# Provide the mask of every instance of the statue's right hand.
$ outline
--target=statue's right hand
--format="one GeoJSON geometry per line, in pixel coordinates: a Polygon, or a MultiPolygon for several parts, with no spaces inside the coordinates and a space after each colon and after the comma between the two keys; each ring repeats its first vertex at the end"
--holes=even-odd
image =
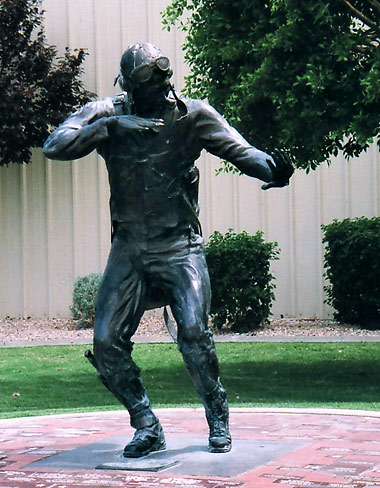
{"type": "Polygon", "coordinates": [[[273,180],[261,186],[263,190],[275,187],[283,187],[289,185],[289,179],[293,175],[294,169],[290,157],[283,151],[275,149],[268,155],[271,157],[266,160],[268,165],[271,170],[273,176],[273,180]]]}
{"type": "Polygon", "coordinates": [[[112,116],[107,119],[107,126],[111,129],[126,131],[145,131],[149,130],[158,131],[164,124],[162,119],[149,118],[149,119],[140,117],[133,115],[122,115],[120,116],[112,116]]]}

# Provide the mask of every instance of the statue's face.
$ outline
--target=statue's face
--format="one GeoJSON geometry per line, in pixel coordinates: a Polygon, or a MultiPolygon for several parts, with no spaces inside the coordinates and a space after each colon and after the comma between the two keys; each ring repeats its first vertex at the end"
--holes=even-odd
{"type": "Polygon", "coordinates": [[[143,102],[146,104],[154,104],[155,100],[159,99],[168,94],[169,88],[169,78],[167,74],[159,71],[155,71],[152,76],[147,82],[141,83],[136,87],[132,89],[132,94],[133,98],[136,103],[143,102]]]}

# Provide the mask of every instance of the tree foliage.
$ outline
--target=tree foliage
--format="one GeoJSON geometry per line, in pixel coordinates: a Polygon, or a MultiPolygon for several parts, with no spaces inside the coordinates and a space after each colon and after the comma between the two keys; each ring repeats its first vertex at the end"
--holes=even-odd
{"type": "Polygon", "coordinates": [[[85,52],[82,48],[71,52],[67,47],[63,57],[58,57],[55,47],[47,45],[42,24],[43,20],[43,12],[40,8],[41,0],[0,0],[0,165],[7,165],[11,163],[28,163],[31,157],[31,148],[42,146],[51,128],[59,124],[72,110],[90,99],[93,95],[85,90],[80,79],[85,52]]]}
{"type": "Polygon", "coordinates": [[[186,81],[186,90],[189,95],[208,99],[252,143],[265,150],[275,147],[289,150],[299,168],[313,169],[342,149],[346,157],[359,155],[379,135],[380,103],[380,2],[376,0],[271,0],[173,0],[162,15],[167,28],[179,21],[186,34],[185,57],[192,70],[186,81]]]}

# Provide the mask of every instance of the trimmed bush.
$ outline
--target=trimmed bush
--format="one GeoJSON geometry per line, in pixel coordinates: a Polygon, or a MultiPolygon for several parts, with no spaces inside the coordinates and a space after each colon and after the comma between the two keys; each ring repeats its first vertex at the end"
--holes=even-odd
{"type": "Polygon", "coordinates": [[[78,320],[78,327],[83,328],[89,328],[94,326],[95,312],[95,301],[97,293],[102,277],[102,273],[93,273],[79,278],[77,278],[74,283],[73,298],[73,304],[70,308],[74,319],[78,320]]]}
{"type": "Polygon", "coordinates": [[[338,321],[363,326],[367,328],[380,328],[380,217],[370,218],[362,217],[353,219],[346,219],[342,221],[334,220],[331,224],[322,226],[324,233],[323,241],[326,245],[324,258],[325,274],[329,282],[325,289],[327,296],[326,302],[336,310],[334,316],[338,321]]]}
{"type": "Polygon", "coordinates": [[[268,319],[274,294],[273,276],[270,272],[270,260],[278,259],[279,252],[277,243],[265,242],[263,238],[263,233],[259,231],[254,235],[243,232],[237,234],[230,230],[224,235],[217,231],[212,234],[206,246],[206,256],[210,274],[212,294],[211,315],[213,326],[220,330],[224,327],[234,332],[245,332],[256,329],[262,323],[268,319]]]}

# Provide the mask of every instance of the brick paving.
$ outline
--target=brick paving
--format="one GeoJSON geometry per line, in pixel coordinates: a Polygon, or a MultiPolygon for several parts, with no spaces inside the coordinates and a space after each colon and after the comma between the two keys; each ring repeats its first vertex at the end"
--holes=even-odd
{"type": "MultiPolygon", "coordinates": [[[[281,487],[334,488],[380,488],[380,413],[346,411],[241,409],[231,409],[231,432],[236,443],[250,441],[257,446],[259,442],[276,444],[286,443],[291,447],[285,454],[275,455],[267,462],[257,466],[254,449],[251,454],[253,467],[230,477],[186,475],[179,473],[133,471],[82,469],[59,469],[38,467],[32,463],[62,452],[104,441],[114,436],[125,435],[125,443],[133,434],[125,411],[115,411],[0,420],[0,488],[93,488],[97,487],[134,488],[168,488],[177,487],[216,488],[277,488],[281,487]]],[[[207,428],[202,409],[162,409],[157,411],[168,437],[178,435],[201,438],[207,443],[207,428]]],[[[218,454],[229,462],[229,454],[218,454]]]]}

